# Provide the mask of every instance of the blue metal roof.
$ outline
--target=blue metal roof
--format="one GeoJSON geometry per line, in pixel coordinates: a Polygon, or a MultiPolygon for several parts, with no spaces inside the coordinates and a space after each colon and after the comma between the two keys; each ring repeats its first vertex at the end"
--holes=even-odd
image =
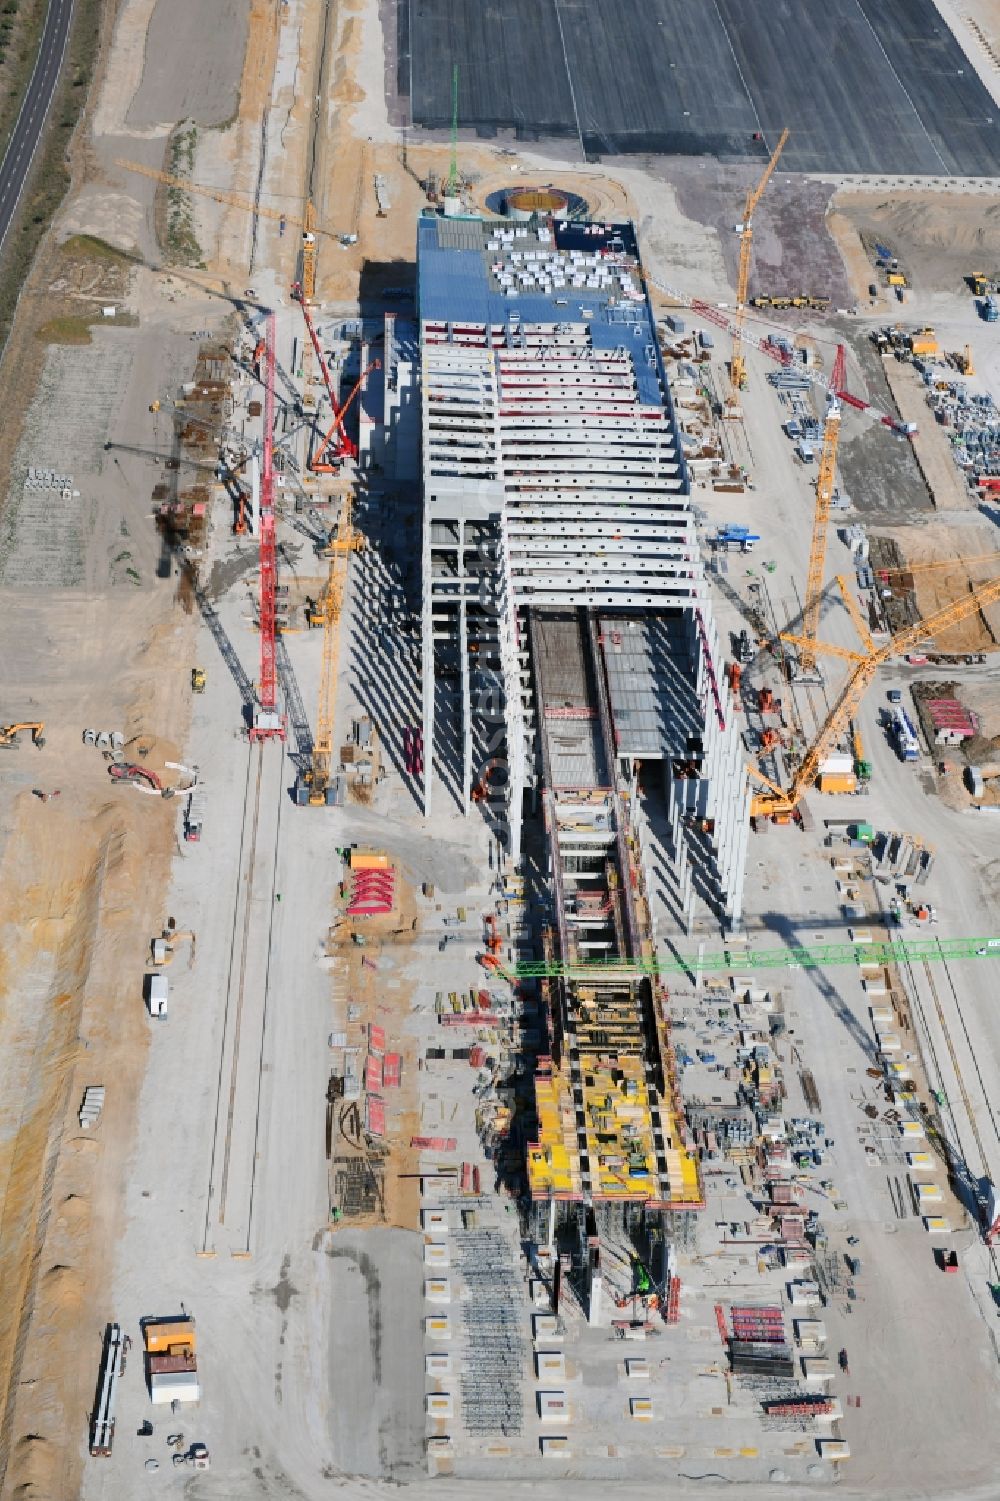
{"type": "MultiPolygon", "coordinates": [[[[641,404],[662,405],[664,397],[657,369],[656,338],[647,302],[611,305],[608,290],[567,288],[547,293],[535,289],[513,297],[505,297],[491,283],[485,239],[492,229],[491,221],[470,221],[483,227],[484,249],[442,247],[438,242],[439,217],[423,216],[418,220],[418,307],[420,319],[456,323],[490,324],[504,328],[515,314],[522,324],[569,322],[589,324],[593,347],[603,349],[628,348],[634,360],[641,404]]],[[[573,247],[596,249],[595,240],[584,237],[583,226],[573,225],[573,247]]],[[[620,226],[621,231],[629,249],[635,244],[631,226],[620,226]]],[[[561,249],[565,236],[556,236],[561,249]]]]}

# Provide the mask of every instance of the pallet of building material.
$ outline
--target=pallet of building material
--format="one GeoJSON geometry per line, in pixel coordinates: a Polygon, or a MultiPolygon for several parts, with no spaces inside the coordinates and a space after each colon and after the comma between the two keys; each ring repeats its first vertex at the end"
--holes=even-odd
{"type": "Polygon", "coordinates": [[[495,1013],[489,1012],[468,1011],[455,1014],[444,1014],[438,1017],[439,1024],[446,1026],[469,1026],[477,1028],[498,1025],[500,1019],[495,1013]]]}
{"type": "Polygon", "coordinates": [[[384,1103],[380,1097],[374,1094],[368,1094],[366,1099],[365,1111],[366,1127],[371,1135],[381,1138],[385,1136],[385,1116],[384,1103]]]}
{"type": "Polygon", "coordinates": [[[680,1279],[672,1275],[668,1280],[666,1305],[663,1313],[664,1321],[669,1324],[675,1324],[679,1323],[680,1307],[680,1292],[681,1286],[680,1279]]]}
{"type": "Polygon", "coordinates": [[[79,1112],[79,1120],[81,1128],[88,1129],[97,1123],[102,1113],[105,1099],[105,1086],[87,1086],[79,1112]]]}
{"type": "Polygon", "coordinates": [[[457,1138],[447,1137],[412,1136],[410,1142],[410,1147],[421,1150],[454,1151],[457,1147],[457,1138]]]}

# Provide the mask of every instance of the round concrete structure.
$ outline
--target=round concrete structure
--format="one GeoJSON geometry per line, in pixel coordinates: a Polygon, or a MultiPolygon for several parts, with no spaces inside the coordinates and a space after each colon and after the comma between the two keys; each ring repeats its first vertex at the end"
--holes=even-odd
{"type": "Polygon", "coordinates": [[[569,195],[555,188],[535,188],[522,186],[509,189],[505,196],[505,206],[508,216],[514,219],[528,220],[536,215],[544,217],[566,215],[570,200],[569,195]]]}

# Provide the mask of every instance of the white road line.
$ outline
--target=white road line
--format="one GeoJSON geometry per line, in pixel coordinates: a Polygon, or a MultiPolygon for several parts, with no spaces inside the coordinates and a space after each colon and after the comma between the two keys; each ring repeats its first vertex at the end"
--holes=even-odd
{"type": "Polygon", "coordinates": [[[583,156],[586,162],[586,153],[581,128],[571,69],[569,64],[559,4],[559,0],[554,0],[554,8],[558,25],[563,56],[571,99],[578,138],[583,156]]]}
{"type": "Polygon", "coordinates": [[[713,5],[725,37],[748,101],[750,104],[765,146],[769,149],[764,130],[756,105],[752,96],[741,68],[727,28],[718,5],[717,0],[713,0],[713,5]]]}
{"type": "Polygon", "coordinates": [[[952,175],[929,133],[912,98],[904,86],[894,66],[861,4],[861,0],[854,0],[860,16],[862,16],[900,89],[910,106],[934,154],[940,163],[943,171],[947,177],[952,175]]]}

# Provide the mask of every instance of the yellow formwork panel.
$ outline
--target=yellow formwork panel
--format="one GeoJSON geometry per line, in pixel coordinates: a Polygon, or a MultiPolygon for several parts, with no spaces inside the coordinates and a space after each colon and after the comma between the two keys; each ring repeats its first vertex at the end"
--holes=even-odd
{"type": "MultiPolygon", "coordinates": [[[[579,1063],[574,1080],[567,1069],[535,1077],[538,1134],[527,1155],[528,1182],[533,1195],[575,1195],[582,1190],[582,1177],[573,1084],[582,1085],[585,1140],[595,1194],[605,1198],[632,1201],[667,1198],[688,1204],[700,1201],[701,1189],[696,1160],[682,1146],[682,1124],[669,1093],[658,1101],[660,1122],[667,1138],[665,1183],[658,1171],[649,1093],[645,1074],[645,1046],[639,1012],[627,994],[599,998],[594,990],[581,987],[577,994],[581,1026],[577,1035],[579,1063]]],[[[664,1028],[660,1038],[668,1068],[670,1060],[664,1028]]]]}

